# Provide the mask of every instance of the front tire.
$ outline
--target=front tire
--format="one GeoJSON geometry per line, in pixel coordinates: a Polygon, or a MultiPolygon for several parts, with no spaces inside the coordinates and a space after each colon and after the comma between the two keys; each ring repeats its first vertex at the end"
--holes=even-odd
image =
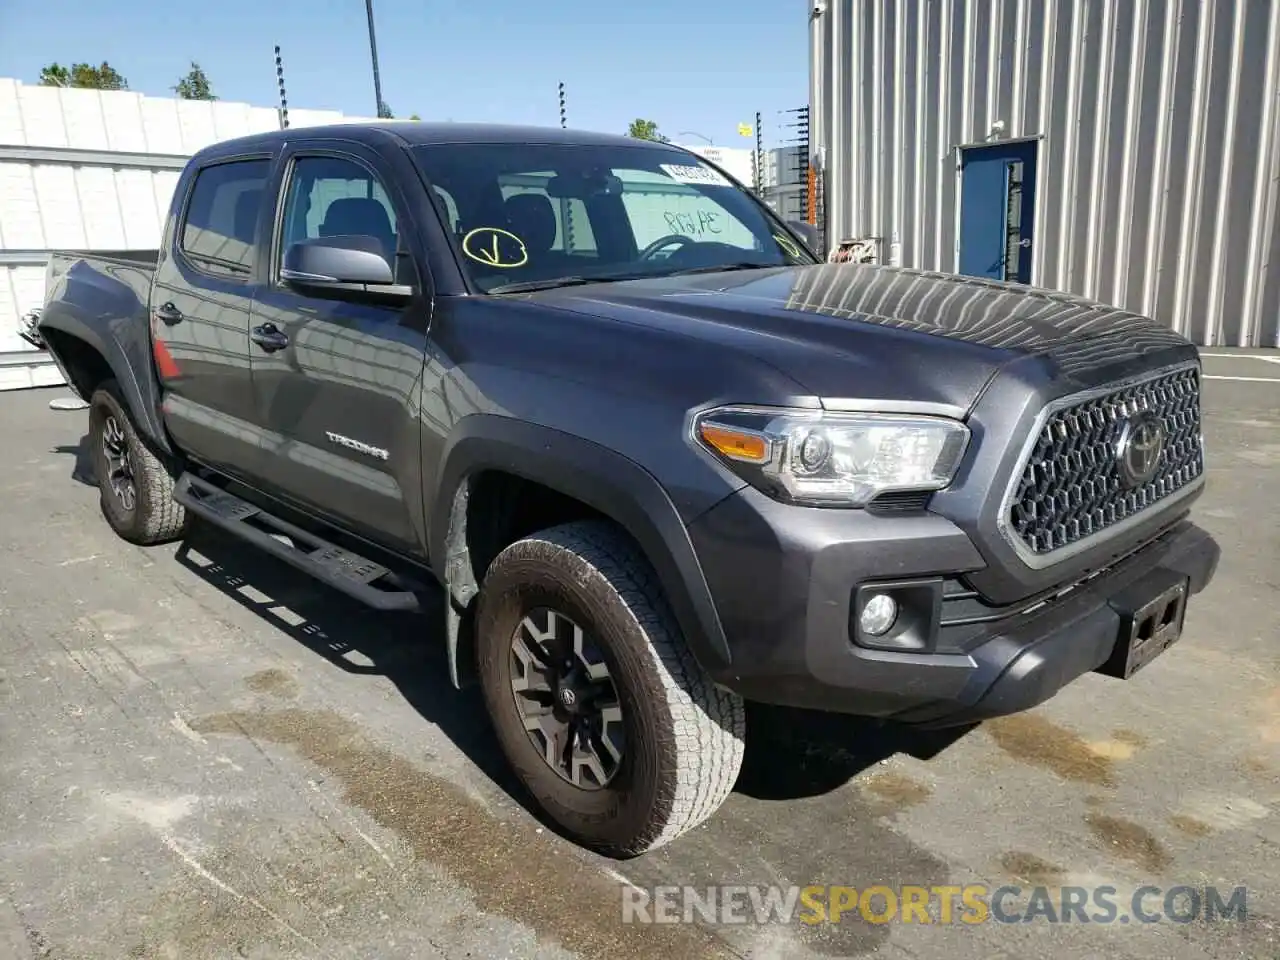
{"type": "Polygon", "coordinates": [[[108,379],[91,396],[89,410],[89,434],[90,452],[100,495],[100,508],[109,525],[123,539],[139,545],[154,545],[181,539],[188,529],[188,517],[184,508],[172,498],[174,479],[166,465],[142,442],[122,400],[116,382],[108,379]]]}
{"type": "Polygon", "coordinates": [[[732,790],[743,759],[745,708],[739,696],[715,687],[688,650],[648,563],[619,531],[599,522],[574,522],[531,535],[505,548],[486,571],[476,617],[477,662],[485,700],[504,754],[541,808],[575,841],[612,857],[634,856],[662,846],[711,817],[732,790]]]}

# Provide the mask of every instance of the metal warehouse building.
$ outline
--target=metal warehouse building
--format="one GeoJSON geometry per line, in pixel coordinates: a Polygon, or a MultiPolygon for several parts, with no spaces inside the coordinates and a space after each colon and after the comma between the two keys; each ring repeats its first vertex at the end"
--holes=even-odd
{"type": "Polygon", "coordinates": [[[811,0],[811,149],[828,249],[845,239],[862,241],[868,259],[926,269],[1011,280],[1082,294],[1160,318],[1202,345],[1280,347],[1280,0],[811,0]]]}

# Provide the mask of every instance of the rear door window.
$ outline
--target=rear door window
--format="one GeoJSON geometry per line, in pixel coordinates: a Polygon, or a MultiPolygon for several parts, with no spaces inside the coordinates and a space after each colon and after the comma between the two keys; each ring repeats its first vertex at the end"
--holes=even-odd
{"type": "Polygon", "coordinates": [[[217,163],[203,168],[196,174],[184,215],[179,244],[180,251],[201,271],[247,279],[253,267],[255,256],[255,235],[271,165],[268,158],[217,163]]]}

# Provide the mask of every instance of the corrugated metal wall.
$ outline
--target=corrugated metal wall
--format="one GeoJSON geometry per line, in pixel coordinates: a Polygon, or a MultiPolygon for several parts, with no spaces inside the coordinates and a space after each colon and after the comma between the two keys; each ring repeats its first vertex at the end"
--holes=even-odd
{"type": "MultiPolygon", "coordinates": [[[[0,388],[45,383],[49,376],[24,369],[28,346],[16,333],[21,314],[43,302],[45,262],[51,249],[142,249],[158,247],[161,228],[180,169],[189,155],[209,143],[279,127],[276,110],[242,103],[189,101],[145,96],[137,93],[49,88],[0,77],[0,359],[0,388]]],[[[336,111],[290,110],[291,127],[353,121],[336,111]]]]}
{"type": "Polygon", "coordinates": [[[1280,0],[811,0],[811,102],[815,159],[822,167],[828,244],[846,237],[881,237],[886,260],[925,269],[956,270],[958,228],[958,146],[986,142],[999,122],[1002,138],[1040,137],[1031,282],[1077,293],[1158,317],[1202,345],[1280,346],[1280,0]]]}

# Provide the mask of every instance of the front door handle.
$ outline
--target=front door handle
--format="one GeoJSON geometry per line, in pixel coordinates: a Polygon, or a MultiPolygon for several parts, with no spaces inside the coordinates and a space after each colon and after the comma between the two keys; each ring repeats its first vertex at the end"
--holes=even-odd
{"type": "Polygon", "coordinates": [[[155,308],[154,313],[155,317],[168,325],[173,325],[182,321],[185,317],[180,310],[171,302],[166,302],[155,308]]]}
{"type": "Polygon", "coordinates": [[[253,329],[250,334],[250,339],[266,352],[274,352],[289,346],[289,337],[272,323],[266,323],[253,329]]]}

